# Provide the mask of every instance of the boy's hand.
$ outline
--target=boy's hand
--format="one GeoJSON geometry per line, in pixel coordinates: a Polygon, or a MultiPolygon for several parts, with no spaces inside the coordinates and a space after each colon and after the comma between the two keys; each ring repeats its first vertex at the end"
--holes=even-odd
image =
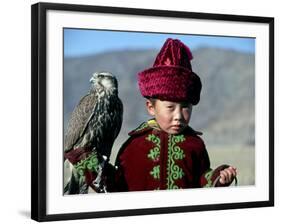
{"type": "Polygon", "coordinates": [[[222,184],[228,184],[232,183],[233,179],[236,177],[237,173],[237,171],[235,167],[230,166],[230,167],[227,168],[221,171],[220,172],[220,177],[219,182],[222,184]]]}

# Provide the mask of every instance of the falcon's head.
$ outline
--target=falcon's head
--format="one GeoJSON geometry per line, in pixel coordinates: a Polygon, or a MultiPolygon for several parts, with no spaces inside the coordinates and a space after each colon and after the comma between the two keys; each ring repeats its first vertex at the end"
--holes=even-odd
{"type": "Polygon", "coordinates": [[[115,76],[108,72],[97,72],[93,74],[90,80],[90,82],[92,85],[92,89],[98,90],[102,90],[108,92],[114,93],[114,92],[118,91],[118,85],[117,80],[115,77],[115,76]]]}

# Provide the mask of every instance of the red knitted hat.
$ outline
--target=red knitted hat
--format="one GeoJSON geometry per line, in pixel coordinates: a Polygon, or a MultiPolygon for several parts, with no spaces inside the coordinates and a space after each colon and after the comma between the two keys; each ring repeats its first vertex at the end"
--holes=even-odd
{"type": "Polygon", "coordinates": [[[165,100],[178,102],[181,101],[185,101],[189,102],[194,105],[198,104],[200,98],[200,94],[202,86],[199,76],[194,73],[191,66],[190,61],[193,58],[190,49],[179,40],[175,39],[168,38],[161,49],[157,56],[152,68],[143,71],[138,74],[138,82],[141,94],[147,98],[156,98],[161,100],[165,100]]]}

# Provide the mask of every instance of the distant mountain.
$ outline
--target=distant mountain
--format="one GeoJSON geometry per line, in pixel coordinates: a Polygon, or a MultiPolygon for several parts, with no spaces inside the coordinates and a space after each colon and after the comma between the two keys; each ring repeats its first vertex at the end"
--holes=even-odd
{"type": "MultiPolygon", "coordinates": [[[[210,48],[201,48],[193,52],[194,59],[192,61],[193,71],[200,76],[203,86],[200,103],[194,108],[191,120],[191,126],[195,129],[204,133],[202,137],[208,144],[219,145],[217,144],[240,145],[253,145],[255,141],[254,137],[255,123],[255,59],[253,54],[242,53],[231,50],[226,50],[210,48]]],[[[153,63],[158,50],[124,50],[77,58],[65,58],[64,63],[64,126],[65,128],[71,112],[81,97],[87,93],[89,89],[89,80],[92,73],[99,71],[108,71],[112,73],[117,77],[119,84],[119,95],[124,104],[124,119],[122,129],[115,145],[115,150],[119,148],[121,144],[127,137],[127,133],[149,118],[144,107],[144,100],[138,90],[136,74],[146,68],[151,67],[153,63]]]]}
{"type": "Polygon", "coordinates": [[[194,126],[202,130],[206,139],[213,144],[254,144],[255,116],[255,59],[253,54],[246,54],[228,50],[214,49],[209,49],[205,48],[194,52],[194,58],[193,70],[201,77],[203,85],[201,102],[194,112],[193,116],[194,126]]]}

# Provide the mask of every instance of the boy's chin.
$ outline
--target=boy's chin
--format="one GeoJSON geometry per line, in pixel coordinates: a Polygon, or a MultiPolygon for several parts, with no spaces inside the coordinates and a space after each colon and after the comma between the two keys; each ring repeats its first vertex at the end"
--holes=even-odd
{"type": "Polygon", "coordinates": [[[172,129],[165,131],[169,134],[180,134],[182,131],[182,129],[172,129]]]}
{"type": "Polygon", "coordinates": [[[161,128],[161,127],[160,125],[160,129],[165,132],[169,134],[175,134],[173,135],[180,134],[181,134],[187,126],[183,127],[184,126],[177,127],[173,126],[166,128],[161,128]]]}
{"type": "Polygon", "coordinates": [[[176,135],[181,133],[183,131],[172,131],[174,132],[170,132],[169,134],[172,134],[176,135]]]}

